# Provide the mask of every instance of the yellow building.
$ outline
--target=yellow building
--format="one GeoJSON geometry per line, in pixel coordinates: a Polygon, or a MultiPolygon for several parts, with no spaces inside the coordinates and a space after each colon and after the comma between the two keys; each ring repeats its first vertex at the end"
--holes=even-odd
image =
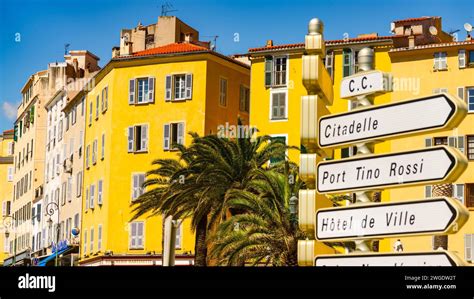
{"type": "MultiPolygon", "coordinates": [[[[265,47],[249,49],[249,55],[251,62],[251,99],[250,124],[259,130],[259,134],[272,136],[276,138],[283,138],[289,146],[301,147],[300,122],[300,110],[301,96],[307,93],[302,81],[302,60],[305,44],[274,45],[270,39],[265,47]]],[[[392,37],[379,36],[373,33],[343,40],[329,40],[325,42],[326,50],[325,65],[333,81],[333,88],[334,98],[333,105],[327,107],[331,113],[345,112],[351,109],[352,105],[350,101],[340,98],[340,83],[342,78],[356,73],[358,69],[357,58],[358,51],[366,46],[374,49],[375,57],[375,69],[390,72],[391,68],[388,52],[392,46],[392,37]]],[[[356,152],[347,148],[335,150],[332,158],[338,159],[348,157],[356,152]]],[[[324,196],[318,195],[316,202],[316,209],[332,206],[331,202],[324,196]]],[[[375,145],[375,153],[389,152],[390,148],[390,141],[375,145]]],[[[390,94],[375,96],[374,104],[381,104],[390,102],[390,94]]],[[[335,252],[334,250],[319,243],[315,249],[318,254],[335,252]]],[[[288,156],[291,161],[299,163],[299,152],[295,150],[290,150],[288,156]]],[[[302,153],[306,152],[302,148],[302,153]]]]}
{"type": "Polygon", "coordinates": [[[0,200],[2,207],[2,224],[0,232],[0,266],[3,264],[3,260],[7,257],[10,251],[10,245],[8,239],[5,235],[5,233],[11,233],[9,227],[10,222],[8,218],[11,212],[11,202],[13,193],[13,181],[14,167],[13,163],[14,145],[13,137],[14,135],[14,130],[9,130],[3,132],[0,136],[0,200]]]}
{"type": "MultiPolygon", "coordinates": [[[[455,234],[449,235],[448,240],[448,250],[457,252],[458,256],[472,263],[474,259],[474,40],[469,39],[464,41],[419,45],[415,43],[407,47],[399,47],[390,51],[393,76],[399,78],[412,78],[420,81],[413,86],[419,86],[419,90],[411,88],[402,88],[392,93],[392,100],[397,101],[442,92],[457,96],[465,101],[468,106],[468,114],[458,127],[452,130],[415,136],[406,138],[393,140],[391,150],[394,152],[442,144],[456,147],[465,154],[468,160],[468,167],[458,180],[453,183],[453,196],[458,199],[468,208],[470,215],[468,222],[455,234]]],[[[431,196],[431,186],[422,187],[399,188],[390,191],[390,198],[394,200],[417,199],[431,196]]],[[[401,238],[405,251],[425,251],[433,249],[433,240],[431,236],[421,237],[401,238]]],[[[383,243],[383,249],[390,251],[395,240],[388,240],[383,243]]]]}
{"type": "MultiPolygon", "coordinates": [[[[161,217],[146,215],[132,222],[131,204],[144,190],[141,185],[145,179],[145,173],[153,168],[152,161],[159,158],[177,158],[172,145],[176,143],[189,145],[192,139],[186,133],[192,131],[201,135],[216,134],[220,125],[236,124],[238,115],[248,120],[249,67],[242,63],[190,42],[179,42],[113,58],[95,77],[95,86],[86,96],[86,118],[85,123],[83,197],[80,260],[80,265],[160,265],[162,261],[163,223],[161,217]]],[[[176,249],[176,265],[188,265],[194,262],[194,235],[190,228],[190,220],[185,218],[177,232],[176,249]]]]}

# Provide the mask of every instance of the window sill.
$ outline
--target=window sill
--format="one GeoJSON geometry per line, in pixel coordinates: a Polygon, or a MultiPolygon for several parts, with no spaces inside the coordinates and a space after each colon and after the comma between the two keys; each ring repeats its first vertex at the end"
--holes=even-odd
{"type": "Polygon", "coordinates": [[[274,118],[270,119],[270,122],[284,122],[288,121],[288,118],[274,118]]]}
{"type": "Polygon", "coordinates": [[[141,248],[129,248],[129,250],[134,251],[144,250],[144,247],[139,247],[141,248]]]}
{"type": "Polygon", "coordinates": [[[170,102],[185,102],[187,100],[192,100],[190,99],[183,98],[181,99],[172,99],[168,101],[170,102]]]}
{"type": "Polygon", "coordinates": [[[435,72],[441,72],[448,71],[448,68],[439,69],[435,68],[432,70],[435,72]]]}

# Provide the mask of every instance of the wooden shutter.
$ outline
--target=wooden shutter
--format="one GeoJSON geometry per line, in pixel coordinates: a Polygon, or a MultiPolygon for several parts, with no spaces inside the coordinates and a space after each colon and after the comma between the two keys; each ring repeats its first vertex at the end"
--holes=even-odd
{"type": "Polygon", "coordinates": [[[167,75],[165,81],[165,101],[170,101],[172,98],[172,77],[171,75],[167,75]]]}
{"type": "Polygon", "coordinates": [[[86,190],[86,201],[85,199],[86,203],[86,209],[90,208],[89,207],[89,199],[90,201],[89,196],[89,187],[87,187],[86,190]]]}
{"type": "Polygon", "coordinates": [[[129,82],[129,105],[131,105],[135,103],[135,79],[131,79],[129,82]]]}
{"type": "Polygon", "coordinates": [[[191,74],[186,74],[185,79],[185,98],[187,99],[191,99],[192,97],[192,91],[193,79],[193,75],[191,74]]]}
{"type": "Polygon", "coordinates": [[[465,234],[465,258],[467,261],[471,261],[474,260],[473,254],[474,250],[473,251],[474,243],[474,234],[465,234]]]}
{"type": "Polygon", "coordinates": [[[109,86],[105,87],[105,110],[107,110],[108,106],[108,87],[109,86]]]}
{"type": "Polygon", "coordinates": [[[138,184],[137,193],[139,197],[142,193],[143,195],[144,190],[143,183],[144,185],[145,179],[145,174],[139,174],[138,177],[138,184]]]}
{"type": "Polygon", "coordinates": [[[459,50],[458,54],[458,58],[459,68],[465,68],[466,66],[466,51],[462,49],[463,50],[459,50]]]}
{"type": "Polygon", "coordinates": [[[144,224],[143,222],[139,222],[138,224],[137,222],[137,234],[136,236],[137,240],[136,244],[139,248],[143,247],[143,238],[144,224]]]}
{"type": "Polygon", "coordinates": [[[95,190],[95,185],[93,185],[95,184],[91,185],[90,190],[90,208],[92,209],[94,208],[94,204],[95,190]]]}
{"type": "Polygon", "coordinates": [[[273,57],[269,56],[271,57],[266,57],[265,62],[265,85],[266,87],[270,87],[272,85],[273,77],[272,79],[273,69],[273,57]]]}
{"type": "Polygon", "coordinates": [[[164,144],[163,148],[166,150],[169,150],[170,148],[170,124],[164,124],[164,144]]]}
{"type": "Polygon", "coordinates": [[[102,136],[101,154],[101,159],[104,159],[105,153],[105,133],[103,133],[102,136]]]}
{"type": "Polygon", "coordinates": [[[134,174],[133,176],[132,183],[132,200],[136,199],[138,196],[137,197],[138,191],[138,175],[134,174]]]}
{"type": "Polygon", "coordinates": [[[457,96],[462,100],[464,100],[465,91],[465,87],[458,87],[457,90],[457,96]]]}
{"type": "Polygon", "coordinates": [[[245,93],[244,86],[241,85],[240,88],[240,95],[239,110],[241,111],[245,111],[245,93]]]}
{"type": "Polygon", "coordinates": [[[149,86],[148,93],[148,101],[149,103],[153,103],[154,101],[154,97],[155,91],[154,93],[155,87],[155,78],[153,77],[149,77],[148,80],[148,88],[149,86]]]}
{"type": "Polygon", "coordinates": [[[177,139],[177,143],[183,145],[184,143],[184,122],[182,122],[177,124],[178,130],[177,139]]]}
{"type": "Polygon", "coordinates": [[[457,147],[457,137],[455,136],[449,136],[448,139],[448,146],[453,147],[457,147]]]}
{"type": "Polygon", "coordinates": [[[133,152],[133,148],[134,132],[134,128],[135,127],[132,126],[128,127],[128,152],[133,152]]]}
{"type": "Polygon", "coordinates": [[[141,128],[141,150],[147,150],[148,140],[148,125],[142,125],[141,128]]]}

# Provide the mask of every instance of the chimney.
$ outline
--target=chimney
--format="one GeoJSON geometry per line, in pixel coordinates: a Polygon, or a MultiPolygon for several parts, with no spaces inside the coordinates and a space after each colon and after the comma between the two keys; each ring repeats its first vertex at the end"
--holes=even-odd
{"type": "Polygon", "coordinates": [[[271,40],[267,40],[266,45],[266,47],[272,47],[273,45],[273,40],[269,39],[271,40]]]}
{"type": "Polygon", "coordinates": [[[411,49],[415,47],[415,37],[414,35],[410,35],[408,38],[408,48],[411,49]]]}
{"type": "Polygon", "coordinates": [[[75,57],[73,60],[73,65],[76,78],[79,78],[80,77],[80,73],[78,63],[78,61],[75,57]]]}
{"type": "Polygon", "coordinates": [[[185,34],[185,38],[184,42],[187,43],[192,43],[193,41],[192,33],[187,33],[185,34]]]}
{"type": "Polygon", "coordinates": [[[120,47],[113,47],[112,50],[112,58],[114,58],[120,56],[120,47]]]}

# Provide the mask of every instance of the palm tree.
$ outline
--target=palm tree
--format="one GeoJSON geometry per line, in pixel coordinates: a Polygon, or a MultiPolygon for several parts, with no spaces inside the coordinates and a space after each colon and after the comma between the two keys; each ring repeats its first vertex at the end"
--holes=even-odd
{"type": "Polygon", "coordinates": [[[297,179],[297,169],[286,163],[283,173],[272,170],[255,169],[251,173],[243,189],[230,189],[226,196],[226,207],[232,209],[238,209],[244,213],[232,216],[220,224],[209,240],[211,251],[211,257],[216,258],[218,265],[242,265],[247,263],[253,265],[297,266],[297,240],[305,237],[304,233],[300,231],[297,224],[292,221],[289,208],[290,198],[297,193],[303,184],[301,180],[296,179],[294,184],[290,184],[289,179],[290,174],[297,179]]]}
{"type": "Polygon", "coordinates": [[[133,203],[134,218],[149,212],[153,215],[159,214],[172,215],[176,219],[191,217],[192,227],[196,231],[195,250],[195,266],[207,266],[207,249],[206,240],[208,231],[216,226],[225,219],[228,211],[225,207],[226,194],[229,189],[241,189],[248,178],[249,171],[266,167],[271,157],[284,156],[288,147],[280,142],[269,142],[272,137],[266,136],[252,138],[248,137],[235,139],[220,138],[214,134],[201,137],[194,133],[190,133],[192,140],[191,146],[187,147],[176,145],[178,149],[178,160],[173,162],[168,159],[157,159],[151,164],[159,166],[147,173],[147,179],[144,185],[150,189],[133,203]]]}

